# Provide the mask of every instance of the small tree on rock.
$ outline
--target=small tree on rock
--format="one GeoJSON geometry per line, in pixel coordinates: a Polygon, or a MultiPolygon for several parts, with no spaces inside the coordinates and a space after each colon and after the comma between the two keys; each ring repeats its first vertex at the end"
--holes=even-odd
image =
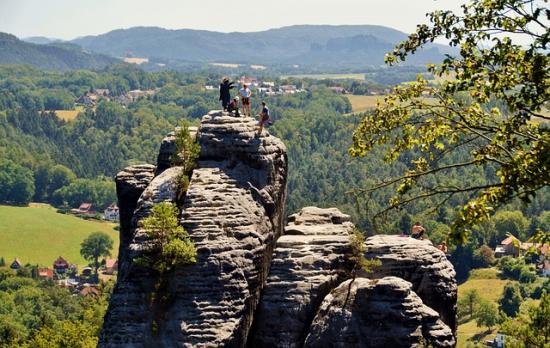
{"type": "Polygon", "coordinates": [[[178,208],[172,204],[167,202],[163,202],[154,206],[151,215],[147,218],[143,220],[143,228],[149,237],[149,241],[151,248],[155,255],[144,256],[137,260],[139,264],[144,265],[161,273],[171,270],[174,266],[184,264],[191,264],[196,262],[196,249],[188,234],[178,222],[178,208]]]}

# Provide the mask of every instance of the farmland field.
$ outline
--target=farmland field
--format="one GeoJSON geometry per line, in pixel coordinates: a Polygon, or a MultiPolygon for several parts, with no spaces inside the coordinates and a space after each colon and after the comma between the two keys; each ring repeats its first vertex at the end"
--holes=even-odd
{"type": "Polygon", "coordinates": [[[68,122],[74,120],[80,112],[84,112],[84,107],[80,106],[78,106],[74,108],[76,109],[74,110],[55,110],[55,112],[58,118],[62,119],[68,122]]]}
{"type": "Polygon", "coordinates": [[[284,75],[280,78],[307,78],[320,80],[329,79],[337,80],[345,79],[358,80],[365,81],[365,73],[348,73],[346,74],[308,74],[288,75],[284,75]]]}
{"type": "Polygon", "coordinates": [[[363,112],[376,107],[377,100],[383,100],[384,96],[380,96],[350,95],[346,96],[352,105],[352,112],[357,113],[363,112]]]}
{"type": "Polygon", "coordinates": [[[106,222],[94,221],[88,221],[74,216],[57,213],[54,208],[46,204],[32,204],[28,207],[17,207],[0,205],[0,255],[9,264],[16,256],[24,264],[29,263],[52,267],[52,263],[57,256],[62,256],[70,262],[84,267],[87,263],[80,255],[80,243],[92,232],[99,231],[107,233],[114,241],[112,256],[117,257],[119,240],[118,232],[114,230],[115,224],[106,222]]]}
{"type": "MultiPolygon", "coordinates": [[[[478,292],[479,296],[483,299],[497,304],[498,300],[501,296],[504,288],[507,283],[516,281],[499,279],[497,270],[493,268],[472,270],[467,281],[462,284],[458,287],[458,298],[460,299],[467,290],[474,289],[478,292]]],[[[494,338],[496,334],[496,328],[491,333],[485,326],[478,327],[474,319],[462,323],[458,326],[457,335],[458,337],[457,348],[473,346],[474,340],[478,342],[484,342],[485,340],[494,338]]]]}

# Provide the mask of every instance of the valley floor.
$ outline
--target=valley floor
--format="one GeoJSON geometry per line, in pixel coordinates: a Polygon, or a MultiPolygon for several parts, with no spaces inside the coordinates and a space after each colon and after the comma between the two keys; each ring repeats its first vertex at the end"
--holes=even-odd
{"type": "Polygon", "coordinates": [[[112,254],[112,259],[117,257],[119,240],[118,233],[115,229],[116,224],[106,222],[85,220],[74,216],[59,213],[52,206],[45,204],[32,204],[28,207],[17,207],[0,205],[0,257],[3,257],[8,265],[17,257],[23,264],[28,263],[51,267],[53,262],[57,257],[62,256],[70,262],[82,267],[87,266],[87,262],[80,256],[80,244],[90,233],[98,231],[105,232],[113,239],[114,243],[112,254]]]}

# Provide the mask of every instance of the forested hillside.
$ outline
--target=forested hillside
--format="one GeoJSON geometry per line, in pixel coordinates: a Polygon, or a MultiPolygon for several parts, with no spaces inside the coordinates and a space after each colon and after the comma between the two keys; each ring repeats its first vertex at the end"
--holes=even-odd
{"type": "Polygon", "coordinates": [[[4,33],[0,33],[0,64],[28,64],[49,70],[91,69],[98,69],[114,63],[119,60],[102,54],[96,54],[83,51],[80,47],[72,44],[63,43],[38,44],[21,41],[12,35],[4,33]]]}
{"type": "MultiPolygon", "coordinates": [[[[4,67],[0,69],[0,139],[1,174],[20,180],[9,185],[25,192],[23,200],[13,199],[18,192],[1,190],[0,200],[22,204],[31,200],[76,206],[83,200],[93,200],[98,207],[108,205],[114,198],[113,175],[129,164],[155,162],[160,142],[164,135],[184,120],[193,123],[210,110],[219,108],[217,91],[206,91],[205,84],[215,85],[219,80],[219,75],[174,73],[170,72],[148,73],[122,64],[101,72],[81,71],[62,73],[47,73],[27,67],[4,67]],[[88,108],[73,121],[67,122],[56,117],[54,110],[72,108],[77,97],[94,88],[109,88],[112,98],[100,99],[94,108],[88,108]],[[133,89],[151,90],[155,93],[124,106],[115,97],[122,95],[133,89]]],[[[407,153],[391,166],[384,161],[382,148],[363,158],[353,158],[348,155],[352,133],[361,117],[351,115],[351,105],[346,97],[335,93],[326,87],[336,83],[331,81],[293,80],[308,87],[303,93],[265,97],[275,122],[269,131],[283,140],[289,149],[289,171],[287,213],[293,213],[303,206],[314,205],[325,207],[336,206],[353,216],[356,223],[368,234],[377,232],[398,233],[408,230],[415,219],[427,226],[429,237],[436,243],[444,239],[449,230],[449,224],[454,213],[467,197],[456,195],[442,206],[437,206],[430,200],[416,202],[403,209],[384,216],[373,225],[372,216],[386,206],[395,187],[389,186],[365,198],[365,194],[356,196],[353,192],[374,185],[381,178],[395,177],[407,167],[407,153]]],[[[490,222],[476,228],[469,244],[459,249],[458,270],[465,273],[473,264],[473,253],[482,245],[495,246],[509,231],[524,239],[546,222],[544,212],[550,209],[549,190],[542,190],[528,207],[516,202],[509,205],[490,222]]],[[[460,182],[466,178],[473,183],[483,183],[496,174],[491,166],[481,166],[466,170],[460,169],[433,179],[451,184],[460,182]]],[[[468,152],[466,148],[452,155],[459,159],[468,152]]],[[[253,99],[257,111],[260,97],[253,99]]],[[[367,93],[370,85],[366,84],[363,92],[367,93]]]]}

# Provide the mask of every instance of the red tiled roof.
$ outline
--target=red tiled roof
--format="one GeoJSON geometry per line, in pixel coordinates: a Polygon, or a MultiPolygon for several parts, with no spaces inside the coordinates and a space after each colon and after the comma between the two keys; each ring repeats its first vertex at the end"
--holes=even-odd
{"type": "Polygon", "coordinates": [[[53,270],[48,268],[39,268],[38,271],[38,275],[39,277],[43,277],[51,279],[53,278],[53,270]]]}
{"type": "Polygon", "coordinates": [[[500,244],[502,245],[506,245],[511,244],[515,239],[516,241],[516,238],[512,236],[508,237],[502,241],[501,242],[500,244]]]}
{"type": "Polygon", "coordinates": [[[110,268],[114,267],[117,263],[117,259],[107,259],[105,262],[105,266],[106,268],[110,268]]]}
{"type": "Polygon", "coordinates": [[[59,267],[69,267],[69,263],[61,256],[60,256],[54,261],[53,266],[54,264],[54,268],[59,267]]]}

